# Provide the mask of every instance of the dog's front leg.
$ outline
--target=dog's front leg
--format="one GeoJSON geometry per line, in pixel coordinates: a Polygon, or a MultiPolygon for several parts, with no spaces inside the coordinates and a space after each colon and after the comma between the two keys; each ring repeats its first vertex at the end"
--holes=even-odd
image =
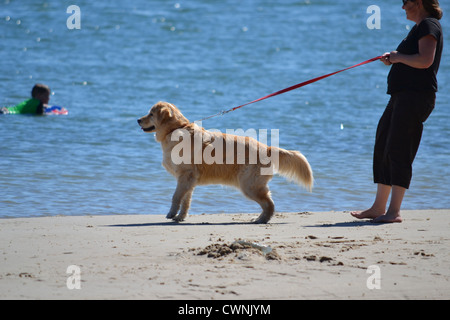
{"type": "Polygon", "coordinates": [[[175,217],[177,214],[180,207],[180,203],[182,198],[181,193],[182,192],[179,187],[180,186],[179,183],[172,198],[172,204],[170,209],[169,212],[166,217],[167,219],[171,219],[175,217]]]}
{"type": "Polygon", "coordinates": [[[186,215],[188,210],[181,210],[186,212],[182,212],[183,214],[183,219],[175,219],[176,216],[179,210],[181,205],[181,201],[185,198],[185,196],[189,195],[189,199],[195,184],[194,179],[187,177],[180,177],[178,180],[177,186],[174,194],[172,198],[172,204],[169,212],[166,217],[168,219],[172,219],[180,221],[183,220],[186,215]]]}
{"type": "Polygon", "coordinates": [[[194,188],[188,190],[185,195],[181,203],[181,209],[179,213],[179,214],[172,218],[174,220],[179,222],[185,220],[185,219],[187,216],[190,206],[191,199],[194,188]]]}

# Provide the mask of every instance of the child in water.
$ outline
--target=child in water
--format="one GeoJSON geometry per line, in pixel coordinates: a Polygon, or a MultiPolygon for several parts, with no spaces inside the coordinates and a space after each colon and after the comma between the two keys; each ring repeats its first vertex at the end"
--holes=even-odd
{"type": "Polygon", "coordinates": [[[42,115],[45,113],[45,109],[48,108],[48,103],[50,99],[50,89],[47,85],[41,84],[36,84],[33,88],[31,94],[32,98],[24,101],[13,107],[4,107],[0,109],[0,114],[33,114],[42,115]]]}

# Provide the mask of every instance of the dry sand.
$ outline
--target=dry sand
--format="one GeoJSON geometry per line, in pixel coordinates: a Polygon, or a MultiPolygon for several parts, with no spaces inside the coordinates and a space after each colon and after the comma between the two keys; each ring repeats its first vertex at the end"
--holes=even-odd
{"type": "Polygon", "coordinates": [[[279,213],[266,225],[248,224],[257,215],[243,214],[192,215],[182,224],[173,223],[158,215],[80,216],[4,219],[0,219],[0,299],[321,299],[450,299],[450,228],[450,210],[432,210],[406,211],[402,212],[404,223],[375,225],[367,221],[358,221],[345,212],[291,213],[279,213]],[[273,251],[266,256],[258,249],[231,245],[239,239],[271,246],[273,251]],[[73,265],[79,268],[80,274],[66,272],[68,267],[73,265]],[[68,289],[72,286],[79,280],[80,289],[68,289]]]}

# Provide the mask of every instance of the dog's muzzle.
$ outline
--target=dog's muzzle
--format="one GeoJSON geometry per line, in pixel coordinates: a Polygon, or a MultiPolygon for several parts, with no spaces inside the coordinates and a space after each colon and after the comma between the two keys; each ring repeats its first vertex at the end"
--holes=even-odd
{"type": "Polygon", "coordinates": [[[155,126],[151,126],[147,128],[142,127],[141,121],[142,123],[141,119],[138,119],[137,121],[139,125],[140,125],[142,130],[145,132],[150,132],[155,130],[156,129],[155,126]]]}

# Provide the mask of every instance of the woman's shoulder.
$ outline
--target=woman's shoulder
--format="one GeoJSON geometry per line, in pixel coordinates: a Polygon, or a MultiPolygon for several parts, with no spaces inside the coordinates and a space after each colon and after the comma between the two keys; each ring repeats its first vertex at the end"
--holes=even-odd
{"type": "Polygon", "coordinates": [[[419,35],[419,38],[430,34],[433,35],[438,41],[442,36],[442,28],[440,23],[438,19],[430,17],[429,18],[425,18],[418,26],[417,31],[419,35]]]}
{"type": "Polygon", "coordinates": [[[440,23],[438,19],[432,17],[428,17],[421,21],[418,27],[421,28],[436,28],[442,31],[442,28],[440,23]]]}

